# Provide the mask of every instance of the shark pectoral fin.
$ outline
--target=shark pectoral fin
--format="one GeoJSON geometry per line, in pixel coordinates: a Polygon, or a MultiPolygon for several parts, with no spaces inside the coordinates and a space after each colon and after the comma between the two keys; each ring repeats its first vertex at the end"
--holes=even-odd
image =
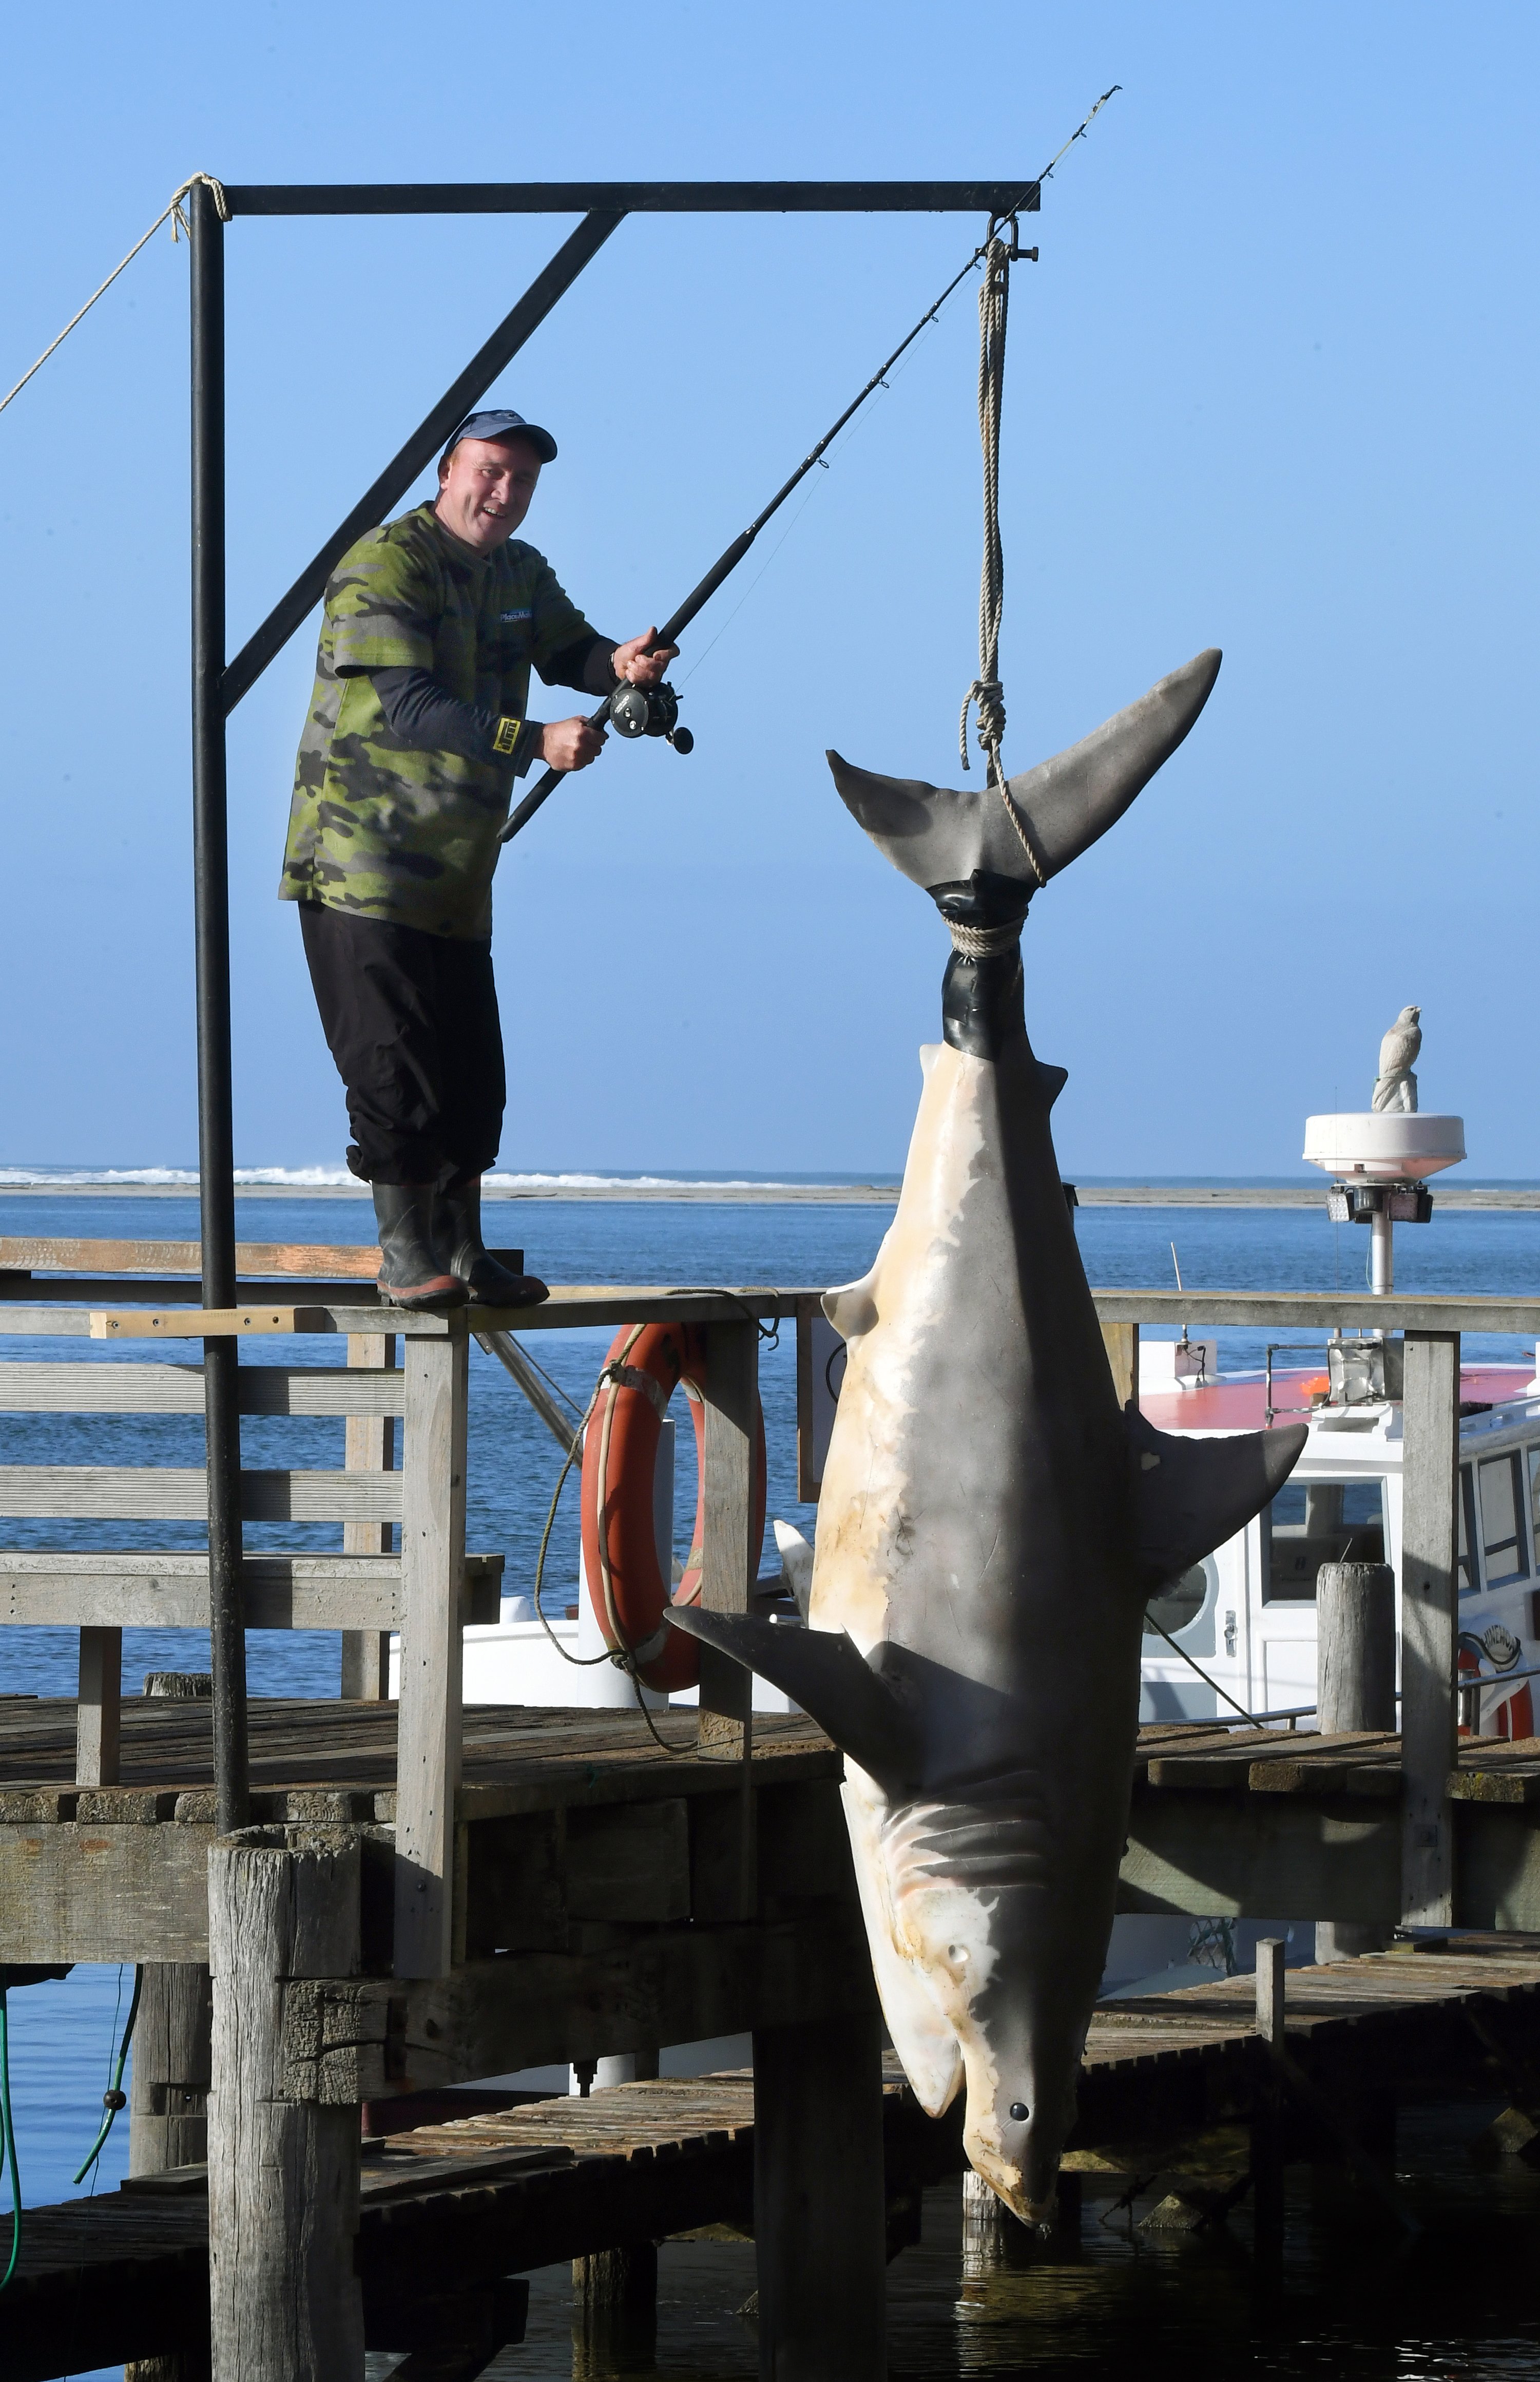
{"type": "Polygon", "coordinates": [[[773,1524],[774,1536],[781,1560],[783,1578],[804,1622],[808,1619],[814,1556],[814,1550],[800,1530],[777,1517],[773,1524]]]}
{"type": "Polygon", "coordinates": [[[861,1768],[888,1791],[913,1778],[918,1765],[918,1746],[912,1726],[895,1698],[846,1635],[776,1624],[757,1617],[710,1612],[694,1605],[666,1607],[666,1619],[786,1691],[861,1768]]]}
{"type": "Polygon", "coordinates": [[[821,1304],[825,1317],[844,1340],[852,1340],[870,1331],[877,1320],[877,1309],[874,1295],[874,1272],[852,1283],[829,1290],[823,1295],[821,1304]]]}
{"type": "Polygon", "coordinates": [[[1288,1478],[1306,1443],[1306,1425],[1205,1440],[1180,1438],[1160,1432],[1131,1406],[1126,1413],[1131,1463],[1136,1546],[1149,1583],[1175,1578],[1247,1524],[1268,1503],[1288,1478]]]}

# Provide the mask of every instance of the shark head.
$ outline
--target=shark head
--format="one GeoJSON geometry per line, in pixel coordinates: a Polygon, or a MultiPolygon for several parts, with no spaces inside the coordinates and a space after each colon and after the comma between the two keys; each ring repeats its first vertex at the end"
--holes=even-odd
{"type": "Polygon", "coordinates": [[[1221,653],[1208,648],[1071,748],[1000,785],[991,778],[964,792],[877,775],[826,754],[838,792],[851,814],[897,868],[931,893],[953,934],[954,952],[943,988],[944,1031],[947,1041],[973,1056],[993,1058],[1013,1031],[1021,1031],[1019,934],[1033,895],[1111,828],[1186,736],[1202,710],[1217,675],[1221,653]]]}
{"type": "MultiPolygon", "coordinates": [[[[1041,2223],[1051,2209],[1059,2157],[1075,2117],[1077,2078],[1106,1932],[1091,1931],[1090,1965],[1063,1939],[1045,1890],[1053,1855],[1046,1812],[1029,1778],[1020,1775],[993,1782],[965,1801],[919,1801],[893,1809],[882,1829],[882,1849],[898,1946],[955,2040],[966,2098],[963,2141],[971,2164],[1019,2218],[1041,2223]]],[[[893,2038],[903,2056],[901,2020],[893,2038]]]]}

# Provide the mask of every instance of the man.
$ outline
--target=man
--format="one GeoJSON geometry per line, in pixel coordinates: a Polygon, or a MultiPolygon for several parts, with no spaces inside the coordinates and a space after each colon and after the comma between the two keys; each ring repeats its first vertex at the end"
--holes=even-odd
{"type": "Polygon", "coordinates": [[[543,725],[526,717],[529,674],[600,697],[621,682],[656,683],[678,649],[654,647],[655,630],[617,645],[592,630],[536,549],[515,538],[556,442],[513,411],[485,411],[462,422],[438,463],[438,497],[364,536],[343,557],[327,587],[315,686],[299,750],[280,896],[299,902],[305,952],[329,1048],[347,1088],[350,1170],[372,1185],[382,1250],[381,1295],[400,1307],[436,1310],[466,1302],[515,1308],[548,1295],[536,1276],[512,1273],[484,1250],[480,1218],[480,1178],[496,1158],[507,1089],[491,956],[491,881],[514,780],[537,762],[571,772],[596,759],[605,738],[579,716],[543,725]]]}

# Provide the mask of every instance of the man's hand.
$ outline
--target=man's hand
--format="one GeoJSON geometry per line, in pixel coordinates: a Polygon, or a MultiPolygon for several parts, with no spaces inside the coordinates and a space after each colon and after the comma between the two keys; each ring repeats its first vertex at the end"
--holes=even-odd
{"type": "Polygon", "coordinates": [[[614,648],[610,664],[618,680],[641,686],[654,685],[661,681],[669,663],[678,657],[678,648],[673,645],[654,646],[657,632],[655,626],[614,648]]]}
{"type": "Polygon", "coordinates": [[[540,739],[540,755],[546,765],[564,772],[572,772],[586,767],[598,757],[605,742],[605,732],[593,727],[586,718],[575,717],[542,726],[540,739]]]}

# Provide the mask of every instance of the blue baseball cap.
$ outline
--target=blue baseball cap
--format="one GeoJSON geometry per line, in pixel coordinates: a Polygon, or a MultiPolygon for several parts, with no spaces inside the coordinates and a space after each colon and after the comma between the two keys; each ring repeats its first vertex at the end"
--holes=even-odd
{"type": "Polygon", "coordinates": [[[474,412],[462,421],[449,439],[440,461],[446,460],[458,442],[467,437],[493,441],[517,436],[523,439],[532,446],[544,463],[554,461],[557,453],[556,442],[547,430],[528,423],[519,412],[509,410],[490,410],[474,412]]]}

